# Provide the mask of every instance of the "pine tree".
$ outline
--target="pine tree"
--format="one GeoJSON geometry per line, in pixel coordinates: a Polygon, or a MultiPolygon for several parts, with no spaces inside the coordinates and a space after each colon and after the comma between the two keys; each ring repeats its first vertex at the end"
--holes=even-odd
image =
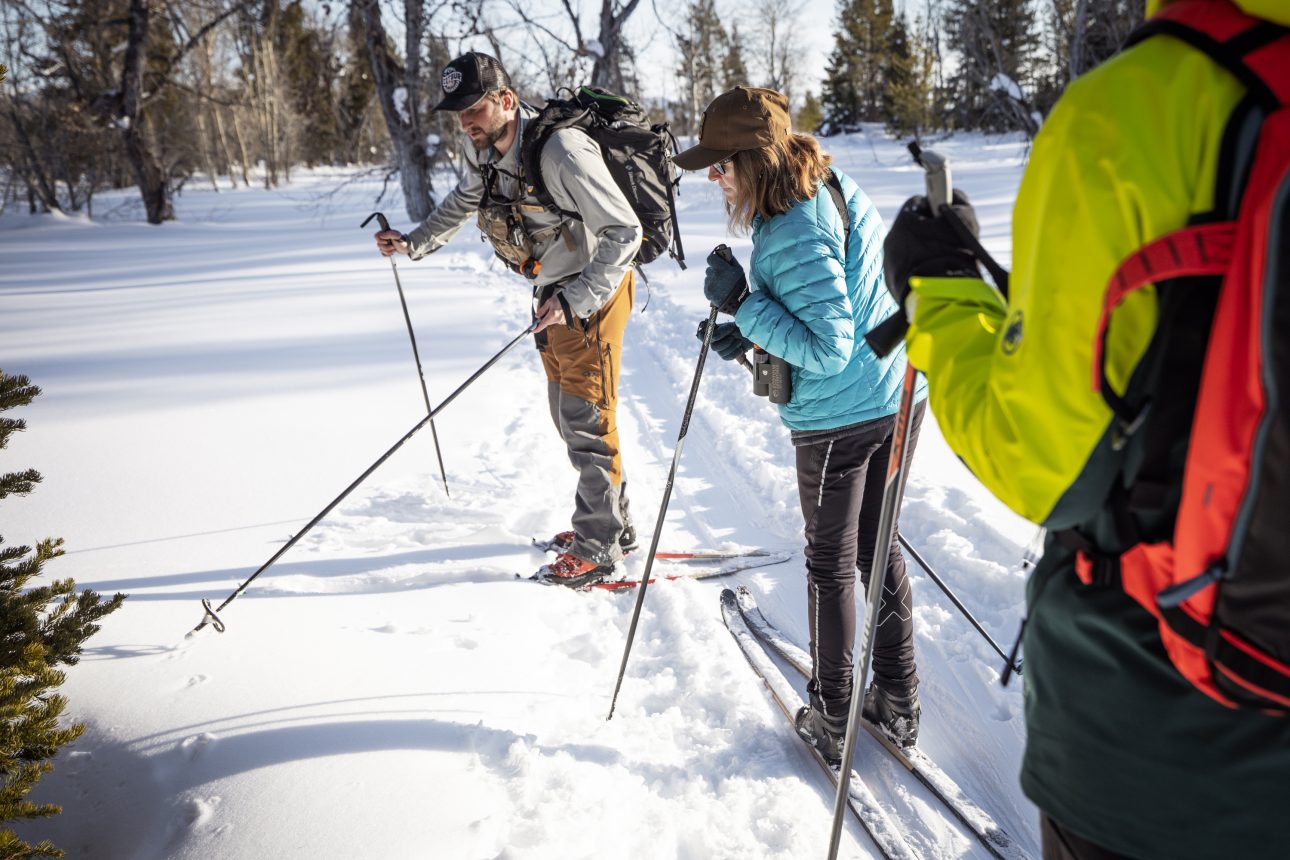
{"type": "Polygon", "coordinates": [[[822,96],[826,130],[830,133],[852,129],[862,122],[883,120],[883,96],[889,62],[886,58],[890,30],[895,16],[891,0],[841,0],[838,12],[838,25],[834,35],[834,47],[827,67],[822,96]]]}
{"type": "MultiPolygon", "coordinates": [[[[0,643],[0,821],[48,817],[62,811],[54,804],[35,804],[25,799],[42,775],[53,769],[52,759],[60,748],[82,735],[84,724],[59,727],[67,699],[53,692],[65,679],[57,664],[77,664],[84,640],[98,630],[97,621],[118,608],[126,597],[120,593],[105,603],[93,590],[76,593],[73,579],[57,580],[46,586],[29,585],[47,562],[63,554],[61,539],[44,539],[33,548],[28,546],[5,547],[0,539],[0,630],[5,631],[0,643]]],[[[41,391],[24,376],[9,376],[0,371],[0,412],[29,404],[41,391]]],[[[0,859],[63,855],[48,840],[30,846],[9,829],[0,828],[0,859]]],[[[35,469],[0,474],[0,499],[29,494],[42,477],[35,469]]],[[[26,429],[24,420],[0,418],[0,450],[5,448],[10,434],[26,429]]]]}
{"type": "MultiPolygon", "coordinates": [[[[375,150],[376,141],[364,141],[378,129],[384,134],[381,122],[368,122],[369,111],[374,107],[375,84],[371,72],[371,61],[366,42],[361,11],[356,4],[350,4],[347,11],[346,44],[345,58],[340,75],[338,114],[340,144],[345,162],[380,161],[386,154],[375,150]]],[[[387,140],[381,140],[382,146],[387,144],[387,140]]]]}
{"type": "Polygon", "coordinates": [[[727,91],[741,85],[746,86],[750,84],[750,77],[744,57],[744,43],[738,28],[738,23],[734,22],[725,43],[725,53],[721,68],[722,90],[727,91]]]}
{"type": "Polygon", "coordinates": [[[704,108],[716,96],[721,72],[721,49],[727,38],[716,11],[715,0],[692,0],[686,10],[686,18],[676,39],[680,62],[677,73],[681,83],[682,112],[677,132],[684,134],[695,134],[698,130],[698,122],[704,108]]]}
{"type": "Polygon", "coordinates": [[[795,128],[799,131],[811,133],[818,131],[824,119],[822,104],[812,91],[808,90],[804,97],[802,106],[796,115],[795,128]]]}
{"type": "Polygon", "coordinates": [[[884,109],[888,131],[898,136],[911,135],[918,139],[923,132],[930,129],[934,122],[932,107],[935,58],[934,50],[921,34],[924,28],[920,19],[910,31],[902,17],[897,17],[890,32],[888,84],[884,92],[884,109]]]}
{"type": "Polygon", "coordinates": [[[339,69],[329,35],[310,21],[300,0],[294,0],[282,10],[275,35],[275,48],[281,57],[281,66],[292,107],[301,124],[298,156],[309,166],[332,162],[339,147],[340,125],[333,88],[339,69]]]}

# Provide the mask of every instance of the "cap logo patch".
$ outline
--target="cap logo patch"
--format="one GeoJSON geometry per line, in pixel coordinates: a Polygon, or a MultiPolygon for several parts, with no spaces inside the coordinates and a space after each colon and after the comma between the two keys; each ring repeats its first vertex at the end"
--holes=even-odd
{"type": "Polygon", "coordinates": [[[450,94],[454,92],[461,83],[463,78],[462,74],[458,69],[452,68],[446,68],[442,75],[442,88],[444,92],[450,94]]]}

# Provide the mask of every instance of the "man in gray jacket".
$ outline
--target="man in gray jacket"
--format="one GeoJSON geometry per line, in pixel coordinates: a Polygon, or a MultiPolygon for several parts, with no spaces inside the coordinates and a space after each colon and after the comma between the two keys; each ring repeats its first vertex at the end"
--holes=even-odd
{"type": "Polygon", "coordinates": [[[534,290],[537,346],[546,373],[551,414],[579,474],[571,531],[559,533],[551,543],[561,554],[538,572],[544,578],[576,587],[608,578],[625,553],[635,548],[635,534],[629,513],[616,422],[617,388],[624,332],[634,302],[634,258],[643,236],[639,221],[607,169],[599,145],[578,128],[553,132],[540,151],[541,179],[560,212],[542,206],[524,181],[520,150],[526,123],[536,115],[520,101],[499,61],[484,53],[470,52],[452,61],[441,74],[443,98],[434,109],[455,111],[468,142],[464,177],[423,223],[406,235],[390,230],[375,234],[381,254],[406,253],[415,261],[441,248],[473,215],[500,259],[531,281],[534,290]]]}

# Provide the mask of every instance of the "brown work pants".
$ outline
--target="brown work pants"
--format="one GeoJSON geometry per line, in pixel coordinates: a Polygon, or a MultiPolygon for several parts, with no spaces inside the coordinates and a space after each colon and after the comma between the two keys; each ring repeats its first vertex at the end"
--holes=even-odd
{"type": "Polygon", "coordinates": [[[610,301],[584,322],[575,320],[572,326],[553,326],[545,330],[545,344],[538,343],[548,382],[549,404],[553,421],[567,447],[570,462],[579,474],[571,524],[577,536],[571,551],[576,557],[599,564],[617,563],[623,557],[618,540],[630,520],[616,419],[617,391],[625,329],[634,304],[635,271],[630,269],[610,301]]]}

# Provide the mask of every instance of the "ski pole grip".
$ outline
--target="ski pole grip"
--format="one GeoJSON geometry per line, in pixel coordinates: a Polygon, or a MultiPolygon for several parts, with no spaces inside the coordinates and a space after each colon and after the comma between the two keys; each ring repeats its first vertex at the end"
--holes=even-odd
{"type": "Polygon", "coordinates": [[[734,263],[735,261],[733,254],[730,248],[723,243],[715,247],[713,252],[729,263],[734,263]]]}
{"type": "Polygon", "coordinates": [[[929,205],[933,214],[940,214],[942,207],[950,204],[952,197],[952,182],[948,159],[938,153],[922,149],[916,141],[908,144],[907,148],[913,158],[925,171],[926,189],[929,205]]]}
{"type": "Polygon", "coordinates": [[[390,231],[391,228],[387,219],[382,212],[377,211],[372,213],[360,226],[360,228],[366,227],[373,219],[377,220],[383,232],[384,231],[390,231]]]}

